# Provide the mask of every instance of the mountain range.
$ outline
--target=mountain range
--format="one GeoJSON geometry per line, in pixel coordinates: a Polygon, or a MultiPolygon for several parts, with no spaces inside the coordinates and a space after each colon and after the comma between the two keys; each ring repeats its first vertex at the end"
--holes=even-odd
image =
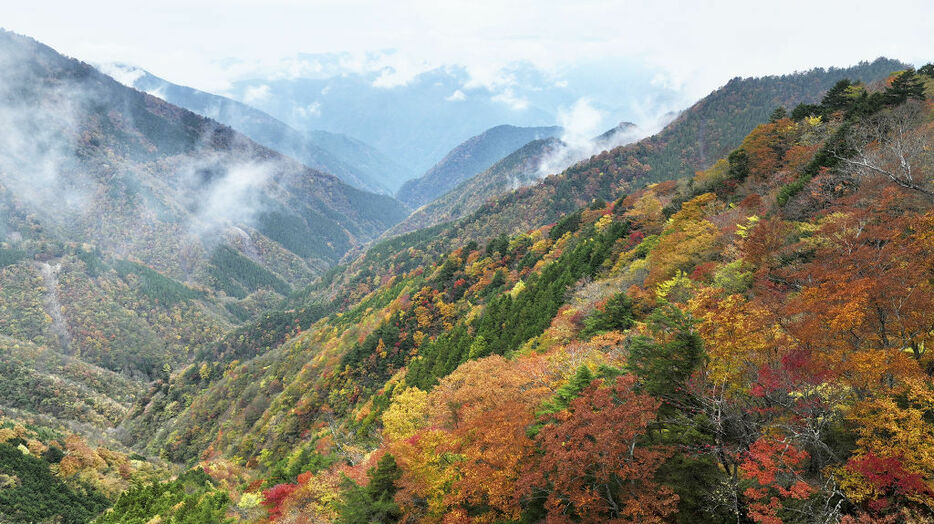
{"type": "MultiPolygon", "coordinates": [[[[918,419],[931,392],[923,345],[929,342],[934,295],[930,277],[933,180],[923,144],[930,144],[934,65],[921,76],[910,70],[881,73],[894,62],[877,62],[854,69],[866,82],[849,81],[826,71],[758,80],[734,81],[648,139],[595,156],[556,175],[488,202],[464,219],[381,241],[255,322],[239,329],[170,380],[153,385],[124,423],[128,444],[212,472],[211,489],[241,497],[260,492],[266,508],[243,517],[288,522],[355,519],[441,521],[449,515],[475,515],[493,521],[534,521],[571,515],[587,523],[626,518],[634,513],[660,522],[725,521],[798,514],[805,523],[815,515],[902,515],[921,520],[933,477],[924,455],[906,455],[902,438],[927,449],[931,425],[918,419]],[[755,115],[760,93],[785,93],[794,111],[773,111],[736,143],[724,121],[705,150],[670,151],[705,114],[755,115]],[[905,473],[912,499],[883,490],[866,494],[866,482],[876,486],[877,460],[905,473]],[[664,162],[670,156],[707,164],[691,176],[668,180],[637,160],[664,162]],[[874,149],[874,142],[914,144],[901,165],[888,149],[874,149]],[[609,485],[581,472],[603,469],[626,483],[609,485]],[[836,471],[859,479],[854,484],[832,484],[836,471]],[[845,132],[852,153],[834,155],[845,132]],[[877,121],[896,134],[873,135],[877,121]],[[906,168],[925,175],[911,186],[906,168]],[[737,505],[715,504],[726,493],[737,505]],[[239,487],[222,484],[233,475],[239,487]],[[720,160],[706,156],[723,148],[720,160]]],[[[131,508],[146,510],[146,496],[137,496],[131,508]]]]}
{"type": "Polygon", "coordinates": [[[355,62],[350,56],[335,55],[299,55],[294,58],[294,68],[304,73],[294,77],[244,79],[234,82],[227,95],[264,111],[300,130],[320,129],[352,136],[372,145],[392,158],[406,170],[405,179],[413,179],[422,175],[460,143],[498,125],[507,124],[522,127],[551,126],[560,121],[560,116],[582,98],[588,99],[593,107],[603,115],[602,127],[621,121],[634,121],[641,125],[655,114],[679,108],[683,94],[650,82],[659,72],[638,64],[622,63],[606,64],[582,60],[572,67],[558,71],[546,72],[528,63],[516,63],[498,72],[493,80],[481,82],[461,67],[447,65],[409,76],[388,67],[347,71],[342,65],[355,62]]]}
{"type": "Polygon", "coordinates": [[[393,228],[389,234],[406,232],[451,221],[438,238],[463,242],[484,238],[504,232],[514,233],[545,224],[596,199],[609,200],[621,192],[647,182],[688,175],[709,167],[713,159],[722,157],[734,147],[757,125],[766,122],[774,108],[814,102],[838,80],[848,78],[869,82],[881,79],[891,71],[908,67],[904,63],[882,58],[847,68],[816,69],[808,72],[760,78],[734,79],[682,112],[656,134],[630,145],[632,126],[623,124],[576,149],[545,141],[529,144],[455,190],[411,214],[407,219],[393,228]],[[623,129],[624,145],[603,150],[608,138],[619,135],[623,129]],[[535,180],[543,180],[539,185],[529,185],[535,180]]]}
{"type": "Polygon", "coordinates": [[[563,130],[559,127],[522,128],[508,125],[502,125],[486,130],[481,134],[473,137],[454,148],[439,162],[419,178],[406,182],[399,190],[397,196],[400,200],[415,209],[447,193],[460,183],[486,170],[493,164],[529,142],[560,135],[563,130]]]}
{"type": "MultiPolygon", "coordinates": [[[[533,185],[549,174],[562,171],[566,168],[597,153],[636,141],[643,133],[635,124],[623,122],[602,134],[587,141],[576,140],[572,145],[554,136],[530,141],[494,163],[486,170],[468,178],[429,203],[415,210],[404,220],[387,231],[383,236],[393,236],[461,218],[472,213],[488,200],[522,187],[533,185]]],[[[426,184],[430,179],[426,176],[421,181],[426,184]]],[[[454,151],[469,145],[465,143],[454,151]]]]}

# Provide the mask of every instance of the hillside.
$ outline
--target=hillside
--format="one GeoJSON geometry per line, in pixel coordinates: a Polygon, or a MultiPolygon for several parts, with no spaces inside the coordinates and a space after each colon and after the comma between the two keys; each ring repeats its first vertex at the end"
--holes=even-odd
{"type": "Polygon", "coordinates": [[[495,234],[451,249],[428,244],[444,227],[418,231],[377,244],[355,263],[335,270],[279,312],[267,315],[146,394],[126,423],[128,441],[177,461],[199,462],[233,485],[232,498],[261,497],[270,520],[437,521],[453,517],[496,521],[581,520],[810,522],[814,521],[924,521],[934,503],[930,344],[934,342],[934,292],[930,269],[934,261],[934,167],[925,150],[933,138],[934,65],[920,75],[907,71],[876,85],[837,83],[825,97],[756,126],[715,164],[689,177],[658,182],[557,214],[558,221],[513,235],[495,234]]]}
{"type": "Polygon", "coordinates": [[[134,484],[165,480],[176,470],[156,457],[137,455],[116,440],[119,424],[151,384],[168,381],[174,370],[189,364],[201,348],[213,347],[231,330],[277,304],[295,288],[305,286],[353,247],[374,238],[405,215],[405,208],[390,197],[363,192],[253,142],[225,126],[122,85],[87,65],[63,56],[27,37],[0,32],[0,118],[6,124],[0,138],[0,522],[88,522],[134,484]]]}
{"type": "Polygon", "coordinates": [[[374,237],[405,215],[403,208],[388,197],[374,196],[346,186],[334,177],[308,168],[256,144],[231,129],[121,85],[84,64],[60,56],[47,47],[11,33],[2,34],[3,65],[8,71],[2,84],[5,115],[15,124],[15,132],[5,136],[2,170],[4,221],[0,226],[7,242],[51,240],[91,243],[106,253],[131,253],[145,263],[173,277],[190,277],[199,270],[199,263],[190,267],[176,259],[182,243],[191,242],[201,261],[209,255],[205,250],[228,234],[241,237],[247,230],[252,243],[270,243],[269,256],[277,254],[285,260],[271,270],[293,281],[284,264],[292,264],[309,276],[338,259],[350,247],[374,237]],[[53,191],[37,191],[40,182],[53,191]],[[49,207],[49,197],[62,203],[49,207]]]}
{"type": "Polygon", "coordinates": [[[489,201],[478,211],[457,224],[458,238],[480,238],[502,232],[512,233],[552,222],[595,199],[611,199],[621,192],[649,181],[657,181],[679,176],[688,176],[699,170],[709,167],[715,159],[723,157],[743,139],[756,125],[767,121],[772,111],[778,107],[792,108],[798,104],[816,102],[838,80],[846,78],[867,82],[879,81],[893,71],[903,69],[906,65],[893,60],[879,59],[873,62],[842,69],[818,69],[805,73],[759,78],[735,79],[685,111],[658,134],[636,143],[601,153],[556,175],[548,177],[540,184],[489,201]]]}
{"type": "Polygon", "coordinates": [[[558,136],[563,131],[558,127],[546,127],[524,128],[501,124],[465,141],[452,150],[439,162],[419,178],[405,182],[397,193],[397,198],[414,209],[419,207],[447,193],[464,181],[488,169],[495,163],[529,142],[558,136]]]}
{"type": "MultiPolygon", "coordinates": [[[[385,235],[412,231],[411,235],[386,240],[371,249],[370,253],[387,253],[401,245],[413,246],[436,256],[453,245],[462,245],[471,240],[477,241],[504,233],[510,235],[556,221],[562,216],[595,200],[611,200],[616,195],[651,181],[677,175],[683,176],[708,166],[709,162],[695,156],[696,151],[716,149],[724,156],[742,140],[741,129],[751,130],[760,114],[761,122],[766,122],[777,107],[794,107],[788,100],[801,100],[797,104],[820,99],[826,89],[848,74],[868,82],[884,78],[889,72],[906,66],[899,62],[881,58],[871,63],[865,63],[846,69],[817,69],[804,73],[742,80],[735,79],[683,112],[656,135],[600,153],[572,165],[562,172],[545,177],[540,183],[499,194],[490,195],[458,192],[443,199],[447,207],[432,205],[417,211],[385,235]],[[412,229],[426,225],[441,223],[449,217],[453,222],[432,228],[430,235],[412,229]],[[693,168],[688,170],[680,159],[674,168],[671,159],[692,158],[693,168]],[[459,216],[448,212],[448,208],[473,211],[459,216]],[[776,105],[769,105],[774,98],[776,105]]],[[[354,265],[385,275],[389,266],[385,260],[368,257],[357,257],[359,250],[353,253],[354,265]]]]}
{"type": "Polygon", "coordinates": [[[335,175],[347,184],[366,191],[387,194],[392,192],[390,187],[397,176],[393,170],[398,168],[385,156],[360,141],[343,135],[321,131],[303,133],[259,110],[232,99],[171,83],[144,70],[124,64],[108,64],[99,66],[100,70],[129,86],[158,97],[170,103],[229,126],[260,144],[297,160],[308,167],[335,175]]]}
{"type": "MultiPolygon", "coordinates": [[[[408,209],[392,197],[362,191],[253,141],[225,125],[126,86],[29,38],[0,32],[0,298],[0,522],[122,523],[302,522],[765,522],[929,522],[934,501],[934,233],[934,64],[915,71],[893,61],[729,83],[691,107],[654,137],[602,152],[540,180],[544,165],[567,165],[573,146],[552,137],[520,143],[400,224],[408,209]]],[[[475,143],[448,159],[451,171],[491,148],[475,143]]],[[[635,132],[623,123],[596,140],[608,145],[635,132]]]]}

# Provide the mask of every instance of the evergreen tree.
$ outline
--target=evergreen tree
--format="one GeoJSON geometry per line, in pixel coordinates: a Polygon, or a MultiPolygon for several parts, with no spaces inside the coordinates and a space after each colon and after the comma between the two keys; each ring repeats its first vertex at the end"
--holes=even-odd
{"type": "Polygon", "coordinates": [[[648,327],[654,338],[643,336],[636,337],[630,341],[628,366],[630,370],[640,378],[641,389],[665,401],[663,411],[670,403],[684,400],[683,385],[704,358],[703,341],[693,328],[694,321],[686,314],[674,305],[666,304],[652,312],[648,319],[648,327]]]}
{"type": "Polygon", "coordinates": [[[729,168],[728,172],[730,178],[739,181],[745,180],[749,173],[749,162],[747,153],[741,149],[737,149],[730,153],[728,157],[729,168]]]}
{"type": "Polygon", "coordinates": [[[794,121],[800,121],[807,117],[822,113],[822,109],[821,106],[802,103],[795,107],[792,111],[790,117],[794,121]]]}
{"type": "Polygon", "coordinates": [[[770,118],[770,122],[775,122],[782,119],[787,117],[788,115],[786,110],[783,106],[779,106],[771,113],[770,118]]]}
{"type": "Polygon", "coordinates": [[[360,486],[348,478],[345,481],[342,499],[338,506],[339,515],[336,521],[340,524],[363,524],[396,522],[402,514],[393,499],[398,489],[395,483],[401,476],[401,472],[393,456],[387,452],[379,461],[376,466],[367,471],[369,482],[367,486],[360,486]]]}
{"type": "Polygon", "coordinates": [[[898,105],[912,98],[920,100],[924,100],[924,83],[911,68],[899,74],[893,81],[891,85],[885,90],[885,102],[890,105],[898,105]]]}
{"type": "Polygon", "coordinates": [[[846,109],[849,105],[850,101],[847,95],[850,87],[854,85],[849,79],[842,79],[835,84],[831,89],[829,89],[822,100],[821,105],[826,113],[831,113],[835,111],[846,109]]]}
{"type": "Polygon", "coordinates": [[[631,327],[634,321],[632,311],[632,300],[624,293],[618,293],[609,299],[602,309],[598,309],[589,317],[585,321],[585,326],[581,333],[582,338],[586,338],[602,332],[615,331],[622,331],[631,327]]]}
{"type": "Polygon", "coordinates": [[[368,473],[370,482],[367,488],[374,500],[392,500],[398,488],[395,486],[395,482],[401,477],[401,472],[392,454],[387,453],[379,460],[375,469],[371,469],[368,473]]]}

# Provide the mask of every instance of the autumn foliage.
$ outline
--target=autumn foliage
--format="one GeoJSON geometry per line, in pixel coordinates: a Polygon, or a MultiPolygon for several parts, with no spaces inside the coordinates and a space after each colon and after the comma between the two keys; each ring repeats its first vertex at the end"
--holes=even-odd
{"type": "MultiPolygon", "coordinates": [[[[309,297],[333,299],[334,309],[264,358],[191,368],[166,396],[194,398],[171,434],[170,452],[238,457],[255,478],[226,484],[230,490],[249,488],[248,503],[261,491],[265,518],[279,522],[334,520],[338,522],[756,522],[766,524],[825,522],[929,522],[934,509],[934,276],[934,204],[926,194],[934,174],[929,156],[912,157],[913,186],[851,167],[862,151],[870,161],[897,133],[889,127],[875,143],[855,143],[868,126],[892,119],[894,111],[917,111],[906,137],[928,134],[934,106],[917,93],[934,86],[934,78],[905,76],[887,87],[847,82],[836,85],[822,102],[776,112],[721,159],[688,179],[625,187],[628,194],[566,203],[547,226],[512,235],[501,230],[483,239],[468,221],[453,250],[428,230],[381,242],[309,297]]],[[[60,470],[102,469],[108,458],[75,442],[60,470]]],[[[603,162],[625,162],[605,152],[603,162]]]]}
{"type": "Polygon", "coordinates": [[[678,498],[670,489],[654,482],[653,477],[659,467],[670,455],[670,451],[656,446],[647,446],[638,441],[654,418],[659,402],[651,397],[633,392],[634,377],[621,375],[613,384],[603,387],[601,381],[596,381],[571,403],[568,409],[558,415],[556,423],[546,426],[536,440],[543,453],[534,455],[527,465],[522,481],[527,498],[543,497],[548,522],[573,522],[578,519],[589,522],[664,522],[665,518],[675,512],[678,498]]]}

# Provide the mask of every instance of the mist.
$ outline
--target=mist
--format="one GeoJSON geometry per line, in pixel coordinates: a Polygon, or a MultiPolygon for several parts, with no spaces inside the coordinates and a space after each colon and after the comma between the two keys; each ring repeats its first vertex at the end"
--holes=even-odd
{"type": "Polygon", "coordinates": [[[9,46],[0,50],[0,68],[4,73],[0,79],[0,122],[4,126],[0,137],[0,187],[4,187],[7,198],[21,202],[47,217],[60,219],[71,213],[85,209],[91,196],[85,175],[78,167],[76,151],[80,134],[80,107],[88,97],[82,88],[68,84],[23,88],[29,79],[28,56],[24,49],[9,46]]]}
{"type": "MultiPolygon", "coordinates": [[[[227,132],[230,143],[216,144],[217,124],[209,122],[190,145],[176,144],[150,128],[153,122],[137,122],[133,115],[141,115],[137,98],[113,96],[125,88],[75,61],[42,56],[45,50],[32,50],[33,42],[20,37],[5,35],[0,50],[0,122],[3,126],[0,141],[0,241],[16,247],[42,250],[49,240],[54,244],[79,239],[115,256],[135,258],[169,274],[181,275],[177,255],[184,245],[204,253],[225,240],[231,229],[254,230],[259,215],[290,193],[288,173],[302,172],[305,167],[272,154],[241,136],[227,132]]],[[[143,100],[156,113],[175,110],[156,106],[143,100]]]]}
{"type": "Polygon", "coordinates": [[[655,105],[653,109],[648,109],[649,104],[637,106],[635,114],[639,114],[639,123],[629,122],[610,122],[608,118],[609,112],[601,109],[589,97],[582,97],[569,107],[559,108],[557,124],[564,130],[560,138],[560,143],[541,159],[538,165],[537,174],[540,178],[561,172],[574,164],[601,152],[632,143],[656,133],[674,117],[672,111],[665,106],[655,105]]]}

